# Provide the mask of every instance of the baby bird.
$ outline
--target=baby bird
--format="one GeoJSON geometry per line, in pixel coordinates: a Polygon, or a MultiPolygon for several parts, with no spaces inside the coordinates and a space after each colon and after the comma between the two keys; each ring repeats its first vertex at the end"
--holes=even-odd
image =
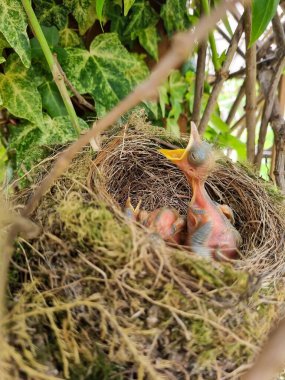
{"type": "Polygon", "coordinates": [[[180,168],[186,177],[188,182],[192,189],[192,198],[188,207],[187,220],[187,233],[186,244],[194,252],[204,257],[211,257],[217,260],[224,260],[236,258],[237,254],[237,249],[240,243],[240,236],[237,230],[233,226],[230,221],[234,222],[232,210],[227,205],[219,205],[210,198],[205,188],[205,181],[213,169],[215,164],[215,154],[211,146],[206,142],[201,140],[195,124],[191,122],[191,131],[189,143],[186,149],[179,149],[173,150],[159,149],[161,153],[180,168]]]}
{"type": "Polygon", "coordinates": [[[154,233],[158,235],[165,241],[170,243],[179,244],[181,243],[181,237],[182,231],[186,224],[185,218],[181,216],[175,209],[165,207],[163,208],[159,208],[153,211],[149,212],[144,210],[140,210],[140,206],[141,202],[134,208],[131,203],[130,198],[128,198],[124,209],[124,213],[126,217],[132,221],[136,221],[148,228],[154,233]]]}

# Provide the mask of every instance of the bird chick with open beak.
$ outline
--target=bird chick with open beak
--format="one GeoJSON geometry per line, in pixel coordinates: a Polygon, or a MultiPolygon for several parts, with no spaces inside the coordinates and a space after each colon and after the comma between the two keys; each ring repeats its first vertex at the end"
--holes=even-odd
{"type": "Polygon", "coordinates": [[[233,217],[233,213],[229,207],[225,205],[219,205],[210,198],[205,188],[205,182],[208,176],[214,168],[216,159],[215,153],[210,144],[202,140],[198,132],[195,124],[191,122],[191,130],[190,139],[186,149],[178,149],[174,150],[160,149],[161,153],[180,168],[186,177],[188,182],[192,189],[192,198],[188,207],[187,220],[187,233],[186,244],[194,252],[204,257],[211,257],[217,260],[235,259],[240,241],[240,236],[237,230],[233,226],[230,221],[233,217]]]}

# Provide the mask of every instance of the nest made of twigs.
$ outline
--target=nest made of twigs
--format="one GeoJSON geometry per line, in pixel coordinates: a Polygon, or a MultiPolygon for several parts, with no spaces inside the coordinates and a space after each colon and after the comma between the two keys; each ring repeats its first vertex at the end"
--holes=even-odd
{"type": "MultiPolygon", "coordinates": [[[[191,190],[182,172],[158,152],[158,148],[177,148],[186,145],[187,139],[175,141],[165,134],[164,130],[154,129],[134,115],[126,126],[110,141],[105,144],[102,151],[95,160],[103,178],[105,189],[122,208],[129,196],[135,206],[141,199],[143,208],[150,211],[164,206],[176,208],[182,215],[186,215],[189,202],[191,198],[191,190]]],[[[221,204],[229,205],[234,212],[235,220],[235,225],[242,237],[242,244],[240,251],[242,261],[241,266],[264,276],[283,276],[285,259],[285,213],[282,198],[278,191],[256,175],[250,167],[239,164],[235,164],[225,157],[221,159],[207,181],[206,187],[212,199],[221,204]]]]}
{"type": "MultiPolygon", "coordinates": [[[[140,199],[144,208],[150,210],[165,205],[174,207],[184,214],[191,194],[182,174],[157,153],[157,147],[185,143],[170,139],[164,132],[152,127],[141,118],[134,117],[122,127],[118,127],[104,140],[102,149],[97,155],[88,148],[78,156],[69,169],[55,184],[42,200],[32,218],[42,229],[42,234],[32,241],[20,240],[13,258],[10,279],[9,322],[7,326],[8,339],[4,343],[6,366],[9,379],[49,380],[62,378],[81,379],[119,380],[146,379],[156,380],[235,379],[248,368],[253,356],[264,340],[272,322],[279,318],[279,303],[283,301],[284,292],[279,292],[277,282],[263,286],[256,273],[276,278],[283,272],[282,247],[284,243],[281,204],[278,195],[248,170],[227,161],[219,165],[208,181],[208,190],[215,200],[230,205],[235,213],[236,225],[243,237],[242,258],[234,265],[204,260],[189,252],[153,240],[147,230],[126,220],[120,210],[129,194],[134,204],[140,199]],[[251,274],[237,267],[250,269],[251,274]]],[[[41,171],[35,177],[39,182],[55,158],[51,157],[43,163],[41,171]]],[[[24,204],[31,191],[27,189],[18,195],[17,204],[24,204]]]]}

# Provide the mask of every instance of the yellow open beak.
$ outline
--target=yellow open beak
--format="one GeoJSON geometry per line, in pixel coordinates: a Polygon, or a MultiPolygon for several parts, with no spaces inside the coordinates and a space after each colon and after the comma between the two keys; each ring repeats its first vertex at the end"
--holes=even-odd
{"type": "Polygon", "coordinates": [[[159,152],[163,154],[166,158],[173,162],[177,162],[183,160],[183,159],[194,143],[198,143],[201,142],[201,139],[198,132],[196,125],[192,122],[191,123],[191,131],[189,141],[187,146],[186,149],[177,149],[173,150],[163,149],[159,149],[159,152]]]}
{"type": "Polygon", "coordinates": [[[186,149],[177,149],[173,150],[163,149],[159,149],[159,152],[163,154],[165,157],[171,161],[178,162],[176,161],[180,161],[183,159],[186,152],[186,149]]]}

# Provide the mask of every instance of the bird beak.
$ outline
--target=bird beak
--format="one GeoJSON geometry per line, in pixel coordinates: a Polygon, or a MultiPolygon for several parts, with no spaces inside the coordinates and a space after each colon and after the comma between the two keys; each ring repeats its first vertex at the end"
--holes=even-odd
{"type": "Polygon", "coordinates": [[[191,148],[193,144],[200,143],[202,141],[197,129],[195,123],[191,122],[191,131],[189,141],[187,147],[184,149],[177,149],[173,150],[163,149],[159,149],[159,152],[163,154],[166,158],[175,163],[182,161],[187,153],[191,148]]]}

